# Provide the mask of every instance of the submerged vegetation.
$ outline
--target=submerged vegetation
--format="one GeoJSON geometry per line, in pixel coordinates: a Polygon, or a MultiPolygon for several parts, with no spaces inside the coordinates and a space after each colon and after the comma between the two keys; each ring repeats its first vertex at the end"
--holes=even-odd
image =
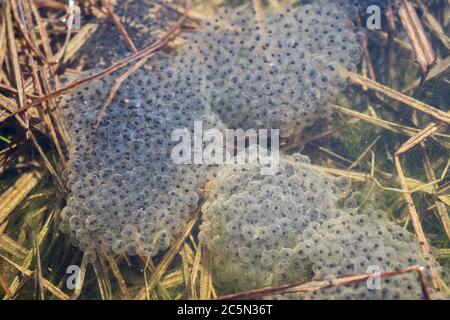
{"type": "MultiPolygon", "coordinates": [[[[232,3],[219,0],[202,0],[188,3],[143,1],[84,1],[80,3],[82,22],[76,30],[75,15],[62,1],[3,0],[0,5],[0,294],[5,299],[194,299],[263,297],[304,292],[306,298],[444,298],[449,296],[450,240],[450,188],[449,45],[450,11],[448,1],[402,0],[383,8],[382,30],[363,30],[367,15],[349,14],[358,29],[341,19],[341,35],[334,35],[326,17],[314,30],[317,41],[302,30],[298,35],[291,32],[292,25],[306,23],[294,10],[286,14],[286,8],[296,8],[298,2],[273,0],[232,3]],[[239,174],[227,167],[207,179],[206,172],[196,167],[172,168],[162,155],[170,152],[170,128],[183,125],[198,116],[213,128],[224,124],[242,128],[280,126],[288,129],[282,136],[283,170],[277,181],[263,181],[247,167],[239,174]],[[383,259],[382,277],[396,288],[408,288],[411,295],[394,290],[372,295],[351,295],[367,281],[368,251],[383,259]],[[349,262],[357,256],[362,267],[341,271],[330,257],[331,244],[342,241],[349,262]],[[244,5],[245,21],[224,19],[204,21],[227,8],[244,5]],[[102,129],[111,128],[116,159],[102,142],[102,129]],[[321,253],[301,260],[292,255],[309,253],[311,238],[320,242],[321,253]],[[355,245],[353,254],[339,233],[348,232],[363,245],[355,245]],[[107,163],[107,169],[85,165],[86,154],[107,163]],[[81,287],[74,287],[69,265],[79,267],[81,287]],[[288,218],[282,211],[302,211],[306,222],[288,218]],[[139,135],[144,146],[137,144],[133,154],[120,159],[139,135]],[[278,237],[290,227],[300,229],[302,234],[278,237]],[[398,241],[402,255],[382,245],[398,241]],[[80,201],[90,210],[81,218],[76,207],[80,201]],[[112,191],[102,182],[119,175],[112,191]],[[123,119],[132,124],[133,130],[120,132],[123,119]],[[309,182],[295,180],[295,176],[306,172],[309,182]],[[291,157],[301,159],[295,168],[288,167],[291,157]],[[117,211],[117,217],[105,217],[104,211],[117,211]],[[305,199],[294,192],[307,189],[305,199]],[[110,234],[100,230],[106,225],[114,231],[110,234]],[[160,131],[169,131],[169,137],[157,136],[160,131]],[[138,213],[143,205],[155,209],[138,213]],[[131,195],[130,207],[120,212],[131,195]],[[347,230],[336,226],[345,219],[347,230]],[[369,249],[361,238],[377,246],[369,249]],[[331,51],[336,42],[344,49],[331,51]],[[326,278],[331,269],[337,278],[326,278]],[[102,198],[101,204],[87,201],[102,198]],[[264,239],[260,230],[271,233],[264,239]],[[244,221],[241,211],[248,206],[244,221]],[[172,192],[169,200],[162,192],[172,192]],[[266,245],[264,255],[257,251],[266,245]],[[270,196],[278,201],[263,201],[270,196]],[[246,270],[249,264],[259,269],[246,270]],[[183,193],[175,190],[181,184],[183,193]],[[262,288],[251,292],[238,291],[262,288]],[[241,235],[247,242],[240,244],[241,235]]],[[[326,0],[299,2],[325,6],[326,0]]],[[[310,15],[312,26],[321,18],[310,15]]],[[[336,256],[344,253],[336,244],[336,256]]],[[[384,6],[387,1],[372,1],[384,6]]]]}

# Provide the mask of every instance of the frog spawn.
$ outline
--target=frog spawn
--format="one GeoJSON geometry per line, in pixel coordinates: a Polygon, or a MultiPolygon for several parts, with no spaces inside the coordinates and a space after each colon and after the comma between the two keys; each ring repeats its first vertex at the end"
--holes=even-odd
{"type": "MultiPolygon", "coordinates": [[[[73,233],[73,243],[89,253],[99,249],[116,254],[127,253],[131,255],[139,253],[152,257],[169,247],[171,239],[184,227],[187,220],[198,205],[202,197],[200,190],[206,179],[209,166],[175,164],[171,157],[172,150],[177,141],[171,141],[171,131],[178,128],[193,130],[193,118],[202,119],[205,128],[222,126],[214,114],[205,113],[204,101],[193,94],[189,82],[184,82],[185,88],[180,87],[173,78],[167,77],[162,82],[160,74],[138,71],[129,78],[108,107],[97,127],[96,122],[113,78],[104,78],[81,87],[64,101],[63,115],[71,139],[69,149],[69,161],[64,175],[71,194],[62,213],[62,230],[73,233]]],[[[187,78],[188,72],[176,74],[181,78],[187,78]]]]}
{"type": "Polygon", "coordinates": [[[361,41],[364,34],[354,26],[344,7],[325,1],[317,1],[312,4],[294,7],[272,14],[268,12],[260,22],[255,17],[255,13],[249,6],[235,10],[224,9],[222,13],[204,23],[200,30],[187,37],[187,48],[175,60],[174,67],[178,69],[192,68],[194,64],[205,80],[203,94],[209,99],[213,113],[217,113],[222,121],[231,128],[279,128],[282,136],[288,136],[297,128],[308,126],[316,120],[328,116],[331,110],[328,106],[345,87],[348,81],[339,74],[339,69],[355,70],[361,58],[361,41]]]}
{"type": "MultiPolygon", "coordinates": [[[[383,211],[369,207],[359,210],[352,199],[344,201],[345,207],[337,204],[349,190],[348,180],[344,178],[337,179],[319,171],[308,163],[308,158],[300,155],[282,158],[279,172],[274,176],[265,177],[260,175],[258,165],[245,165],[237,168],[233,166],[221,168],[203,207],[203,218],[199,239],[212,253],[215,273],[221,290],[230,293],[265,287],[327,279],[331,281],[336,278],[363,273],[390,271],[416,265],[425,266],[427,276],[430,266],[439,269],[437,262],[431,257],[423,258],[419,245],[413,234],[389,221],[383,211]]],[[[301,295],[297,293],[286,298],[324,299],[424,299],[421,285],[415,273],[381,279],[381,289],[368,286],[365,281],[347,286],[337,286],[301,295]]]]}

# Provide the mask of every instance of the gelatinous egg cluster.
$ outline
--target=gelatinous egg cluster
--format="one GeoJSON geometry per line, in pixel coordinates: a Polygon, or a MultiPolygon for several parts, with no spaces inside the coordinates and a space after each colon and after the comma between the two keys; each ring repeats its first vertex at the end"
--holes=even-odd
{"type": "Polygon", "coordinates": [[[300,243],[298,237],[303,234],[311,232],[341,212],[336,209],[336,201],[342,192],[348,191],[349,181],[345,179],[334,179],[330,176],[310,168],[307,157],[296,155],[288,160],[282,160],[277,175],[261,176],[259,164],[233,165],[222,167],[209,187],[208,200],[202,208],[203,222],[200,228],[199,238],[213,253],[217,276],[225,283],[224,287],[231,291],[242,290],[308,279],[311,273],[310,264],[306,262],[308,250],[313,250],[312,243],[304,242],[300,243]]]}
{"type": "MultiPolygon", "coordinates": [[[[372,273],[372,277],[365,281],[358,282],[347,286],[335,286],[306,294],[306,299],[372,299],[381,299],[385,300],[400,299],[425,299],[418,273],[403,274],[385,278],[378,278],[377,273],[403,269],[409,266],[432,266],[436,269],[439,265],[430,257],[424,259],[417,240],[414,235],[403,228],[387,220],[385,212],[371,208],[367,208],[361,212],[353,209],[342,211],[340,216],[325,222],[314,234],[303,234],[299,241],[312,241],[316,244],[322,244],[327,248],[326,253],[316,247],[309,256],[315,279],[329,279],[357,274],[372,273]]],[[[426,269],[425,274],[430,275],[430,270],[426,269]]]]}
{"type": "Polygon", "coordinates": [[[287,136],[297,127],[304,127],[316,119],[329,115],[328,102],[333,101],[346,84],[346,80],[339,73],[338,68],[353,70],[360,60],[362,32],[355,28],[344,7],[325,1],[317,1],[312,4],[290,8],[279,13],[267,14],[262,20],[258,20],[256,13],[248,6],[236,11],[226,10],[209,21],[205,22],[204,27],[187,38],[187,49],[176,59],[175,66],[181,69],[194,67],[201,70],[206,83],[203,94],[209,98],[212,108],[228,126],[235,128],[280,128],[282,135],[287,136]]]}
{"type": "MultiPolygon", "coordinates": [[[[349,182],[344,178],[335,179],[309,165],[307,157],[296,155],[282,160],[280,170],[276,176],[260,176],[258,165],[249,165],[224,167],[218,172],[203,208],[203,220],[199,237],[212,253],[216,275],[221,287],[226,293],[307,281],[329,279],[363,273],[372,273],[395,270],[415,265],[437,265],[430,257],[428,261],[422,258],[420,247],[411,233],[387,220],[383,211],[367,208],[362,212],[354,208],[355,202],[351,197],[345,203],[344,208],[339,208],[337,202],[349,189],[349,182]]],[[[395,299],[418,299],[424,296],[416,273],[381,280],[381,290],[375,282],[371,288],[364,281],[348,287],[337,286],[310,293],[303,297],[309,299],[395,299]]]]}
{"type": "Polygon", "coordinates": [[[86,251],[102,248],[110,249],[117,254],[123,253],[136,254],[140,250],[145,256],[155,256],[159,251],[168,249],[172,236],[178,233],[199,202],[201,195],[199,190],[207,177],[207,170],[200,165],[175,164],[170,155],[177,141],[171,141],[171,131],[179,127],[189,131],[193,126],[193,119],[202,119],[204,127],[220,127],[220,121],[212,114],[205,113],[204,99],[193,91],[185,73],[181,72],[163,81],[156,72],[138,72],[131,76],[120,90],[103,115],[99,117],[106,96],[110,89],[111,79],[104,78],[79,88],[64,104],[63,112],[71,139],[69,152],[70,158],[65,175],[71,195],[62,213],[63,229],[74,232],[75,243],[86,251]],[[179,85],[177,81],[182,81],[183,85],[179,85]]]}

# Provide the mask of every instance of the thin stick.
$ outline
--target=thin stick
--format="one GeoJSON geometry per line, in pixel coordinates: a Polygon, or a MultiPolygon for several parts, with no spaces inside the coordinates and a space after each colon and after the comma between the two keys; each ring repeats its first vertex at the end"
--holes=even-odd
{"type": "Polygon", "coordinates": [[[36,268],[35,274],[36,284],[38,292],[38,296],[39,300],[45,300],[44,289],[43,285],[42,268],[39,244],[36,238],[35,239],[35,243],[36,263],[36,268]]]}
{"type": "Polygon", "coordinates": [[[39,59],[48,64],[55,64],[55,62],[53,61],[48,60],[46,56],[40,51],[38,47],[34,45],[33,41],[30,38],[28,34],[27,28],[23,25],[18,15],[17,9],[13,2],[11,7],[14,19],[19,26],[19,28],[25,42],[28,46],[36,55],[39,59]]]}
{"type": "MultiPolygon", "coordinates": [[[[19,109],[26,109],[25,91],[23,85],[23,80],[21,74],[21,70],[18,58],[18,53],[17,48],[15,43],[15,39],[13,27],[11,3],[9,0],[6,4],[6,10],[5,10],[7,30],[8,40],[8,47],[11,61],[14,80],[18,94],[17,98],[18,98],[19,109]]],[[[25,128],[28,129],[28,121],[23,121],[20,117],[16,116],[17,121],[25,128]]],[[[11,115],[15,115],[14,113],[11,115]]]]}
{"type": "MultiPolygon", "coordinates": [[[[42,116],[45,123],[47,127],[50,132],[50,135],[57,150],[59,157],[65,167],[66,164],[65,158],[60,144],[51,118],[49,114],[48,106],[46,102],[42,102],[42,116]]],[[[32,71],[32,74],[36,91],[39,95],[43,95],[43,90],[40,81],[38,73],[38,67],[33,57],[29,56],[29,60],[32,71]]]]}
{"type": "Polygon", "coordinates": [[[5,294],[5,298],[11,297],[12,295],[12,293],[7,282],[3,277],[1,273],[0,274],[0,287],[4,290],[5,294]]]}
{"type": "MultiPolygon", "coordinates": [[[[259,298],[267,296],[288,294],[314,291],[325,288],[341,285],[346,285],[357,282],[365,281],[375,274],[364,274],[354,275],[340,278],[333,280],[323,280],[315,281],[299,284],[289,284],[274,288],[271,287],[267,288],[257,289],[244,292],[235,293],[217,298],[217,300],[233,300],[242,299],[259,298]]],[[[395,276],[403,274],[416,272],[419,273],[422,291],[425,299],[429,300],[430,296],[424,281],[423,277],[420,277],[424,269],[422,266],[412,266],[396,271],[380,272],[378,277],[383,278],[395,276]]]]}
{"type": "MultiPolygon", "coordinates": [[[[448,239],[450,240],[450,221],[446,207],[443,203],[436,198],[434,202],[435,204],[436,210],[448,239]]],[[[423,142],[421,144],[422,156],[424,160],[424,167],[427,178],[430,182],[436,180],[436,176],[434,172],[430,161],[426,153],[423,142]]]]}
{"type": "Polygon", "coordinates": [[[399,15],[411,44],[422,75],[422,79],[425,79],[429,71],[431,66],[436,60],[436,55],[429,40],[413,5],[407,0],[402,0],[402,4],[399,9],[399,15]]]}
{"type": "Polygon", "coordinates": [[[46,8],[60,10],[66,10],[67,6],[68,5],[59,2],[55,0],[34,0],[36,6],[46,8]]]}
{"type": "Polygon", "coordinates": [[[45,96],[35,100],[26,107],[23,107],[9,116],[14,116],[19,113],[23,112],[32,107],[50,99],[58,97],[67,92],[85,83],[104,76],[109,74],[122,68],[131,62],[137,60],[141,58],[149,55],[155,52],[163,47],[170,41],[178,36],[181,32],[180,27],[185,20],[184,16],[183,18],[178,21],[165,36],[148,47],[142,50],[135,54],[129,56],[116,63],[115,63],[99,72],[82,79],[73,82],[64,87],[54,91],[45,96]]]}
{"type": "Polygon", "coordinates": [[[102,118],[106,112],[108,106],[111,104],[114,97],[117,91],[120,87],[123,82],[133,73],[136,71],[146,63],[148,59],[154,55],[156,53],[153,53],[148,56],[143,58],[139,61],[123,74],[119,77],[115,79],[115,82],[111,89],[107,98],[104,104],[102,105],[95,122],[95,128],[99,128],[98,127],[102,118]]]}
{"type": "Polygon", "coordinates": [[[385,16],[387,21],[387,43],[386,48],[385,79],[385,83],[392,83],[392,72],[394,68],[391,67],[394,65],[395,57],[394,52],[395,46],[396,28],[394,11],[390,3],[386,10],[385,16]]]}
{"type": "Polygon", "coordinates": [[[435,123],[430,123],[423,129],[420,132],[413,136],[404,143],[395,153],[395,155],[399,155],[408,151],[413,148],[420,143],[425,139],[433,134],[440,129],[444,127],[444,125],[442,124],[438,125],[435,123]]]}
{"type": "Polygon", "coordinates": [[[353,169],[365,156],[372,148],[377,142],[380,138],[382,136],[378,135],[374,140],[366,149],[347,169],[347,171],[349,171],[353,169]]]}
{"type": "Polygon", "coordinates": [[[70,298],[72,300],[77,300],[81,294],[81,293],[85,279],[86,272],[88,263],[87,256],[88,255],[84,254],[82,260],[80,267],[80,271],[78,275],[78,278],[76,282],[75,290],[73,294],[70,298]]]}
{"type": "Polygon", "coordinates": [[[395,154],[394,161],[397,172],[402,190],[404,191],[403,194],[408,207],[412,224],[416,234],[420,242],[421,247],[425,257],[429,256],[430,248],[421,224],[420,219],[409,191],[400,161],[399,156],[395,154]]]}
{"type": "Polygon", "coordinates": [[[111,268],[111,270],[117,281],[119,285],[119,288],[125,300],[129,299],[129,292],[127,288],[126,283],[114,258],[110,256],[106,256],[106,258],[111,268]]]}
{"type": "Polygon", "coordinates": [[[150,295],[158,284],[160,279],[181,248],[184,243],[195,225],[199,219],[201,215],[201,211],[199,208],[195,213],[190,219],[187,223],[185,228],[179,238],[175,242],[171,248],[158,265],[155,269],[151,278],[149,281],[149,285],[142,289],[136,297],[136,299],[141,300],[150,295]]]}
{"type": "MultiPolygon", "coordinates": [[[[56,297],[62,300],[69,300],[69,296],[63,292],[57,287],[54,285],[48,280],[44,278],[43,277],[42,282],[43,286],[56,297]]],[[[33,272],[16,263],[4,256],[0,254],[0,258],[1,258],[12,266],[16,269],[21,273],[27,276],[32,276],[33,272]]]]}
{"type": "MultiPolygon", "coordinates": [[[[421,248],[424,258],[430,257],[430,247],[426,238],[418,213],[416,209],[410,192],[404,175],[400,160],[398,155],[394,155],[394,160],[396,169],[399,179],[401,187],[403,191],[403,195],[408,208],[409,215],[416,235],[419,240],[419,244],[421,248]]],[[[437,273],[435,271],[433,267],[430,271],[431,271],[431,275],[433,287],[437,289],[438,287],[437,273]]]]}
{"type": "Polygon", "coordinates": [[[447,124],[450,124],[450,114],[431,106],[424,103],[402,93],[390,88],[383,85],[375,81],[352,72],[342,69],[340,71],[343,75],[347,77],[355,84],[359,85],[364,88],[365,87],[380,93],[390,98],[403,103],[414,109],[418,110],[431,116],[447,124]]]}

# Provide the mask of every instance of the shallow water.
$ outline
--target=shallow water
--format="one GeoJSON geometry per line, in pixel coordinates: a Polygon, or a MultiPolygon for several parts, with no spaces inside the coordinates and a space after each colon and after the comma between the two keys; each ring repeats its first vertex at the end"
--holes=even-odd
{"type": "MultiPolygon", "coordinates": [[[[369,14],[356,17],[355,7],[339,6],[333,1],[314,1],[313,5],[271,4],[254,12],[252,5],[219,8],[211,20],[206,19],[189,33],[172,50],[152,56],[143,68],[134,71],[121,85],[111,102],[104,105],[110,90],[122,70],[87,83],[64,95],[60,103],[68,136],[66,168],[56,163],[68,193],[64,198],[51,178],[45,178],[12,213],[13,220],[4,233],[25,248],[33,247],[28,230],[42,234],[40,250],[43,277],[63,284],[62,291],[71,296],[78,269],[86,272],[79,298],[147,298],[148,291],[156,299],[191,298],[210,298],[263,287],[320,280],[336,281],[330,289],[284,296],[291,299],[401,299],[448,298],[449,218],[448,174],[450,137],[448,133],[448,45],[446,36],[448,13],[438,0],[416,10],[437,58],[424,83],[397,7],[395,30],[389,38],[383,16],[380,29],[368,30],[368,21],[377,17],[369,14]],[[389,277],[365,279],[347,286],[345,276],[397,272],[389,277]],[[427,290],[411,270],[424,265],[427,290]],[[417,136],[422,140],[396,155],[397,150],[417,136]],[[424,128],[430,129],[425,137],[416,135],[424,128]],[[157,265],[162,274],[152,272],[157,265]],[[195,282],[187,289],[187,281],[195,282]]],[[[81,74],[66,74],[66,84],[99,71],[108,62],[121,60],[128,47],[111,40],[112,24],[103,23],[70,64],[77,65],[78,59],[88,59],[81,74]],[[92,50],[103,52],[93,60],[92,50]]],[[[130,35],[140,50],[153,42],[138,32],[158,24],[128,13],[123,25],[131,24],[130,35]]],[[[166,31],[181,15],[162,11],[159,17],[166,16],[161,29],[166,31]]],[[[206,4],[193,9],[196,17],[215,11],[206,4]]],[[[5,190],[20,174],[13,170],[5,176],[5,190]]],[[[5,252],[12,261],[24,262],[22,255],[9,249],[5,252]]],[[[0,262],[9,278],[15,276],[8,263],[0,262]]],[[[32,288],[26,287],[19,297],[33,297],[32,288]]],[[[48,153],[57,154],[47,140],[48,153]]],[[[132,7],[146,8],[145,1],[132,7]]]]}

